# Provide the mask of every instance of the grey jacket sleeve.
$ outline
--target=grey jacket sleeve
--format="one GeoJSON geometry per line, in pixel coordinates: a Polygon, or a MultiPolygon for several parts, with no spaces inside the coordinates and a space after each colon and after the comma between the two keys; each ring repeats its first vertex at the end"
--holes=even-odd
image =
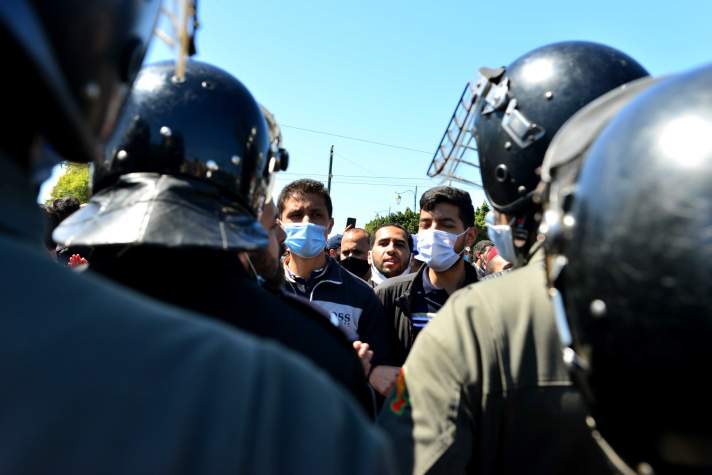
{"type": "Polygon", "coordinates": [[[457,363],[467,351],[464,347],[454,318],[451,298],[446,305],[420,334],[407,359],[395,388],[379,415],[379,423],[389,435],[398,451],[397,456],[402,473],[464,473],[471,458],[473,426],[474,422],[469,401],[468,386],[465,382],[467,370],[457,363]]]}

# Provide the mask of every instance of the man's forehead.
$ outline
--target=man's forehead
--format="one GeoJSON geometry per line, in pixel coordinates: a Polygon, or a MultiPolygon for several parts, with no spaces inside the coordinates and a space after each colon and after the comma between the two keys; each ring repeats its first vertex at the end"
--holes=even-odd
{"type": "Polygon", "coordinates": [[[452,204],[448,203],[438,203],[432,209],[428,211],[421,209],[420,214],[420,220],[426,219],[441,220],[450,218],[455,220],[460,221],[459,212],[458,207],[452,204]]]}
{"type": "Polygon", "coordinates": [[[347,249],[349,250],[353,248],[357,248],[359,243],[358,241],[348,240],[349,239],[345,240],[342,240],[341,247],[342,251],[347,249]]]}
{"type": "Polygon", "coordinates": [[[375,240],[388,239],[397,239],[405,241],[407,240],[405,232],[401,229],[397,227],[393,226],[384,226],[376,232],[375,240]]]}
{"type": "Polygon", "coordinates": [[[326,210],[327,208],[324,198],[318,194],[310,193],[305,194],[301,193],[299,194],[291,194],[285,201],[285,209],[295,210],[296,209],[321,209],[326,210]]]}

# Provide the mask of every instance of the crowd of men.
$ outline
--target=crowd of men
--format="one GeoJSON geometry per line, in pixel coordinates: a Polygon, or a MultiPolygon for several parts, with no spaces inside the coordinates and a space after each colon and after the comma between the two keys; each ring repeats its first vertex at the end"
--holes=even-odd
{"type": "Polygon", "coordinates": [[[321,182],[299,178],[273,196],[274,174],[286,169],[289,160],[276,120],[235,77],[216,66],[193,60],[141,65],[160,9],[160,1],[56,2],[14,0],[0,3],[0,49],[12,74],[3,74],[4,107],[12,121],[0,137],[0,275],[3,291],[0,373],[0,473],[547,473],[712,473],[711,393],[702,377],[712,356],[712,252],[710,229],[712,214],[712,66],[657,79],[625,53],[597,43],[565,42],[535,48],[503,68],[482,68],[474,93],[472,131],[477,143],[483,189],[493,210],[487,217],[487,236],[478,236],[471,195],[453,186],[435,186],[421,195],[417,233],[391,222],[369,232],[351,225],[337,234],[331,197],[321,182]],[[92,195],[87,205],[60,199],[39,209],[34,199],[50,155],[93,164],[92,195]]]}

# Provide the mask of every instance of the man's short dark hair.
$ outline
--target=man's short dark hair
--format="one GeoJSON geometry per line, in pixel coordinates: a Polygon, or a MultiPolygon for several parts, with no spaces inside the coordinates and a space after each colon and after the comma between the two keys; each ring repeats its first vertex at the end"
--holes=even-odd
{"type": "Polygon", "coordinates": [[[284,209],[284,206],[287,200],[293,197],[302,198],[307,194],[316,194],[322,196],[325,202],[327,209],[329,218],[331,218],[333,213],[332,201],[328,192],[322,183],[318,181],[310,179],[300,179],[290,183],[282,189],[278,199],[278,208],[280,217],[284,209]]]}
{"type": "Polygon", "coordinates": [[[451,204],[457,207],[459,211],[459,216],[465,228],[474,227],[474,215],[475,213],[470,194],[460,189],[448,186],[438,186],[428,190],[421,196],[420,203],[420,209],[428,212],[433,210],[438,204],[443,203],[451,204]]]}
{"type": "Polygon", "coordinates": [[[79,200],[74,197],[64,197],[53,200],[51,207],[53,212],[57,216],[58,222],[62,221],[79,209],[81,205],[79,200]]]}
{"type": "Polygon", "coordinates": [[[44,238],[47,249],[54,250],[55,244],[52,238],[52,234],[54,230],[61,222],[80,208],[80,201],[74,197],[64,197],[53,200],[51,203],[44,205],[39,205],[46,219],[45,232],[44,238]]]}
{"type": "Polygon", "coordinates": [[[375,242],[375,237],[378,231],[383,228],[388,227],[395,227],[402,230],[405,234],[407,244],[411,253],[412,253],[414,245],[412,236],[410,232],[403,226],[399,224],[395,223],[386,223],[388,224],[383,224],[377,227],[370,235],[370,248],[373,249],[375,242]]]}

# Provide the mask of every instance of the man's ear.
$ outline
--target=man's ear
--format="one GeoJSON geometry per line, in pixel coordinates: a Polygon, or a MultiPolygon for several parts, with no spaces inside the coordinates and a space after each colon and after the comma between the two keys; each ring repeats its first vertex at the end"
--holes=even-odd
{"type": "Polygon", "coordinates": [[[331,232],[334,224],[334,220],[332,216],[329,220],[329,225],[327,229],[327,237],[331,232]]]}
{"type": "Polygon", "coordinates": [[[372,256],[372,252],[370,249],[368,252],[367,258],[367,262],[368,260],[369,265],[373,265],[372,256]]]}
{"type": "Polygon", "coordinates": [[[465,247],[469,247],[471,248],[473,246],[478,235],[478,230],[475,226],[471,226],[466,232],[465,237],[465,247]]]}

